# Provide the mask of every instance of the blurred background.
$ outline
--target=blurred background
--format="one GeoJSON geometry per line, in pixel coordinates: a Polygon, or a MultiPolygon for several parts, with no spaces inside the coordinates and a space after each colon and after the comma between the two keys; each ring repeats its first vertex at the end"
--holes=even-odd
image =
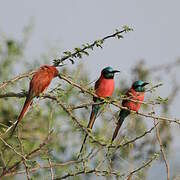
{"type": "MultiPolygon", "coordinates": [[[[53,59],[61,57],[64,51],[71,50],[82,45],[83,43],[92,42],[113,32],[124,25],[128,25],[135,30],[125,34],[123,39],[115,39],[107,41],[103,46],[103,49],[98,48],[90,51],[90,55],[76,61],[75,65],[67,64],[62,71],[72,76],[78,82],[83,82],[85,86],[90,82],[94,82],[100,74],[101,69],[107,66],[111,66],[122,71],[115,79],[118,83],[116,85],[117,88],[114,96],[117,97],[131,86],[131,82],[139,78],[145,79],[153,85],[163,83],[155,92],[147,94],[146,100],[152,99],[156,100],[161,97],[161,104],[157,108],[157,114],[178,119],[180,116],[179,105],[180,62],[179,58],[180,54],[179,50],[180,42],[179,34],[180,30],[179,13],[180,2],[178,0],[170,1],[156,0],[146,1],[141,0],[113,1],[96,0],[86,1],[80,0],[28,1],[18,0],[20,1],[0,0],[0,82],[7,80],[19,74],[36,68],[45,63],[52,64],[53,59]],[[164,101],[168,98],[168,102],[164,101]]],[[[48,146],[53,149],[49,152],[55,163],[65,161],[74,157],[77,153],[80,146],[79,139],[83,137],[82,132],[77,131],[73,124],[57,105],[45,100],[39,104],[37,99],[33,108],[24,119],[22,131],[30,144],[27,146],[35,147],[40,143],[45,136],[45,130],[55,128],[54,139],[48,146]],[[33,122],[30,130],[35,132],[33,137],[24,129],[28,128],[31,121],[33,122]],[[42,129],[37,130],[41,123],[44,123],[42,129]],[[44,112],[42,106],[46,107],[47,111],[44,112]],[[67,141],[63,145],[59,142],[67,141]],[[72,143],[72,136],[75,137],[72,143]]],[[[180,177],[180,157],[179,126],[175,124],[162,123],[160,128],[170,167],[171,178],[180,177]]],[[[132,169],[152,154],[158,150],[158,144],[152,145],[155,139],[154,134],[150,134],[147,138],[141,141],[148,143],[137,144],[133,151],[133,156],[130,149],[126,152],[117,152],[114,157],[118,163],[115,167],[122,170],[132,169]]],[[[11,98],[0,100],[0,122],[8,125],[9,121],[15,120],[25,99],[11,98]]],[[[138,121],[129,121],[133,116],[123,125],[121,133],[125,136],[134,137],[153,125],[153,121],[137,117],[138,121]],[[133,129],[137,129],[136,133],[133,129]]],[[[153,162],[152,166],[142,173],[137,175],[134,179],[146,179],[150,180],[154,178],[165,179],[166,177],[164,162],[160,160],[153,162]]],[[[109,121],[108,111],[101,115],[102,121],[98,122],[94,131],[96,135],[105,134],[105,138],[109,137],[113,132],[106,128],[110,125],[114,128],[116,120],[109,121]]],[[[66,103],[83,102],[87,102],[88,98],[80,95],[76,100],[72,95],[79,92],[68,85],[61,83],[62,88],[66,93],[61,97],[66,103]]],[[[15,91],[27,90],[28,86],[27,80],[22,80],[16,84],[0,91],[3,93],[15,91]]],[[[86,123],[89,116],[90,108],[87,110],[78,110],[76,114],[86,123]]],[[[56,175],[60,176],[69,171],[68,166],[64,169],[56,169],[56,175]]],[[[31,175],[36,179],[43,178],[43,172],[39,171],[31,175]]],[[[141,111],[151,111],[151,108],[144,106],[141,111]]],[[[115,117],[117,109],[111,108],[112,113],[115,117]]],[[[60,80],[55,80],[51,88],[56,87],[56,83],[60,80]]],[[[17,175],[16,178],[24,179],[24,175],[17,175]]],[[[85,177],[91,179],[100,177],[90,176],[85,177]]],[[[28,153],[30,147],[25,147],[28,153]]],[[[14,143],[18,140],[14,140],[10,143],[14,143]]],[[[71,171],[75,168],[71,166],[71,171]]],[[[93,86],[93,83],[88,86],[93,86]]],[[[27,143],[25,138],[24,143],[27,143]]],[[[42,159],[38,161],[43,162],[42,159]]]]}

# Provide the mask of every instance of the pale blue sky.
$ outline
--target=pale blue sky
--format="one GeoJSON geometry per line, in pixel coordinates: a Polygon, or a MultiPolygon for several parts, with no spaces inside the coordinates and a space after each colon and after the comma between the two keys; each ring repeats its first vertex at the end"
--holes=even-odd
{"type": "MultiPolygon", "coordinates": [[[[15,1],[9,0],[0,0],[0,33],[3,33],[14,38],[21,39],[23,27],[29,23],[32,18],[34,25],[31,37],[26,50],[26,55],[29,61],[40,56],[40,54],[45,52],[51,47],[57,48],[57,56],[61,54],[64,50],[69,50],[82,44],[94,40],[110,33],[121,26],[126,24],[134,28],[134,32],[126,34],[124,40],[111,40],[105,44],[103,50],[96,50],[88,57],[82,58],[86,63],[91,74],[92,79],[96,78],[102,68],[109,65],[121,70],[123,75],[131,82],[131,78],[129,71],[133,64],[140,59],[145,59],[149,66],[165,63],[176,60],[180,55],[180,35],[179,37],[180,27],[179,14],[180,0],[169,1],[171,0],[151,0],[147,1],[143,0],[92,0],[88,1],[82,0],[51,0],[53,1],[35,0],[28,1],[22,0],[15,1]]],[[[180,111],[172,107],[172,117],[180,117],[180,111]]],[[[174,142],[174,151],[178,151],[180,147],[176,145],[178,140],[174,142]]],[[[179,100],[176,100],[173,106],[180,106],[179,100]]],[[[161,95],[165,96],[168,94],[168,90],[164,90],[161,95]]],[[[165,84],[164,89],[169,88],[168,83],[164,82],[165,84]]],[[[178,159],[177,158],[176,154],[174,159],[178,159]]],[[[55,56],[51,58],[52,60],[55,56]]]]}
{"type": "Polygon", "coordinates": [[[47,49],[47,41],[50,47],[58,45],[60,49],[59,53],[63,50],[70,49],[83,43],[84,42],[90,41],[112,32],[116,28],[121,27],[121,25],[127,24],[133,27],[135,31],[126,35],[123,41],[113,41],[105,45],[105,49],[88,58],[88,62],[93,68],[94,64],[94,55],[98,60],[98,68],[101,69],[105,64],[109,64],[109,59],[112,65],[120,67],[120,69],[128,68],[129,63],[133,63],[140,58],[144,58],[149,64],[153,64],[171,61],[179,57],[179,48],[180,42],[179,40],[180,24],[178,20],[180,1],[176,0],[172,1],[154,0],[148,1],[140,0],[126,1],[116,0],[112,1],[102,0],[93,0],[89,1],[79,0],[61,0],[45,1],[41,0],[37,1],[33,0],[29,1],[20,0],[16,1],[5,0],[1,0],[0,13],[0,31],[5,32],[9,35],[15,37],[20,38],[22,34],[22,29],[30,20],[30,18],[34,18],[34,28],[31,40],[28,45],[28,54],[35,56],[47,49]]]}

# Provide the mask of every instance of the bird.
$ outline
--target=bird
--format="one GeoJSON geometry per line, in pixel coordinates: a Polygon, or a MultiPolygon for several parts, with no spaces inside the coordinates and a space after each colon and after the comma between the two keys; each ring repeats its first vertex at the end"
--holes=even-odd
{"type": "Polygon", "coordinates": [[[119,114],[119,119],[117,123],[117,125],[113,134],[111,142],[115,141],[114,140],[117,136],[119,130],[121,126],[124,121],[124,120],[130,113],[129,109],[130,110],[132,110],[138,112],[139,108],[140,110],[141,105],[144,100],[145,92],[145,86],[150,83],[148,83],[141,80],[138,80],[133,83],[131,87],[126,93],[127,99],[123,100],[122,105],[124,107],[129,108],[126,110],[127,109],[122,109],[119,114]]]}
{"type": "Polygon", "coordinates": [[[42,93],[44,93],[50,84],[53,78],[57,77],[59,75],[59,71],[57,70],[55,66],[51,65],[43,65],[35,72],[30,82],[28,94],[26,98],[25,102],[21,111],[17,119],[17,122],[16,122],[11,134],[11,136],[12,136],[16,128],[19,123],[23,118],[28,110],[28,108],[32,105],[33,99],[33,98],[37,97],[42,93]]]}
{"type": "MultiPolygon", "coordinates": [[[[117,70],[115,70],[111,67],[109,66],[105,68],[101,71],[101,74],[99,78],[95,83],[95,88],[94,86],[95,93],[97,96],[102,98],[111,97],[113,93],[115,85],[114,78],[115,73],[121,72],[117,70]]],[[[95,104],[97,105],[92,105],[92,110],[90,115],[90,119],[87,128],[92,129],[98,113],[99,109],[100,109],[100,105],[99,105],[95,104]]],[[[84,138],[83,143],[81,147],[79,155],[82,151],[88,135],[87,133],[84,138]]],[[[93,97],[93,101],[96,103],[100,102],[101,100],[99,98],[95,97],[93,97]]]]}

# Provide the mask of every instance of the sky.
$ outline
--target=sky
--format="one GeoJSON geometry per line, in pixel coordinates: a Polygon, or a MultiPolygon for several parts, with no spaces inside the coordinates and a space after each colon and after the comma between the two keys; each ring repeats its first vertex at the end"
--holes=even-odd
{"type": "MultiPolygon", "coordinates": [[[[15,1],[5,0],[0,0],[0,34],[4,34],[13,38],[22,39],[22,32],[25,25],[32,23],[33,28],[30,40],[27,45],[26,50],[26,57],[31,61],[39,56],[50,48],[56,48],[56,53],[52,55],[52,59],[61,56],[63,51],[70,50],[84,43],[93,41],[109,34],[115,31],[115,29],[120,28],[124,25],[128,25],[134,28],[134,31],[124,35],[124,39],[120,40],[110,40],[104,44],[104,49],[97,49],[91,53],[89,57],[83,58],[93,80],[98,76],[102,68],[110,65],[115,68],[120,70],[130,83],[132,78],[129,72],[132,66],[141,59],[145,60],[148,66],[154,66],[176,60],[180,55],[179,49],[180,43],[180,38],[179,34],[180,30],[179,12],[180,0],[157,0],[125,0],[114,0],[110,1],[106,0],[93,0],[89,1],[81,0],[55,0],[51,1],[37,0],[26,1],[22,0],[15,1]]],[[[172,110],[173,117],[180,117],[180,111],[172,110]]],[[[174,106],[180,106],[179,100],[174,102],[174,106]]],[[[173,143],[175,147],[180,149],[177,143],[173,143]]],[[[168,91],[163,91],[165,96],[168,91]]],[[[180,154],[173,158],[180,157],[180,154]]],[[[168,88],[167,83],[164,88],[168,88]]]]}

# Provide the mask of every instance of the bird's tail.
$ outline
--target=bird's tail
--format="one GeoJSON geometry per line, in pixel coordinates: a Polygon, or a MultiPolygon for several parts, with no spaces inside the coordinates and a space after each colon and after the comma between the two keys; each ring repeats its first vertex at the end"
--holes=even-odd
{"type": "Polygon", "coordinates": [[[32,103],[32,98],[28,98],[28,96],[21,111],[20,115],[19,115],[16,123],[13,128],[11,135],[12,136],[15,131],[16,128],[18,124],[22,119],[27,111],[29,107],[32,103]]]}
{"type": "MultiPolygon", "coordinates": [[[[87,128],[88,128],[92,129],[95,121],[100,107],[98,106],[100,105],[94,105],[93,104],[92,109],[89,122],[87,128]]],[[[79,155],[80,154],[81,154],[82,151],[87,138],[88,134],[86,134],[83,141],[80,151],[79,155]]]]}
{"type": "Polygon", "coordinates": [[[121,126],[124,121],[124,120],[130,113],[130,111],[124,109],[120,111],[119,118],[116,128],[113,134],[112,141],[113,142],[117,135],[121,126]]]}

